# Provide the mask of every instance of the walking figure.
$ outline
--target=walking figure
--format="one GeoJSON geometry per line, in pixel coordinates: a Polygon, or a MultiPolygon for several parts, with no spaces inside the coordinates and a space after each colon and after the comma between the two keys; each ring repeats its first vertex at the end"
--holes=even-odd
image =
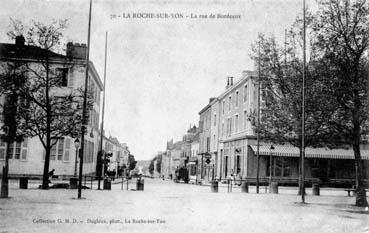
{"type": "Polygon", "coordinates": [[[49,178],[49,182],[47,183],[51,183],[50,179],[51,181],[51,179],[54,175],[55,169],[52,169],[48,174],[49,178]]]}

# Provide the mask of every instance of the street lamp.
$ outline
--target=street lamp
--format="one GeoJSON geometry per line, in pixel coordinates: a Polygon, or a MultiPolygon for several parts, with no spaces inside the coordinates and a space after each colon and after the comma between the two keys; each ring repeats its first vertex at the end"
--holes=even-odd
{"type": "Polygon", "coordinates": [[[269,193],[271,193],[271,189],[272,177],[272,160],[274,149],[275,149],[273,145],[271,145],[270,150],[270,154],[269,158],[270,160],[269,164],[270,162],[269,167],[269,193]]]}
{"type": "Polygon", "coordinates": [[[77,138],[74,142],[76,150],[75,161],[74,176],[75,178],[77,175],[77,164],[78,150],[80,146],[80,142],[78,138],[77,138]]]}

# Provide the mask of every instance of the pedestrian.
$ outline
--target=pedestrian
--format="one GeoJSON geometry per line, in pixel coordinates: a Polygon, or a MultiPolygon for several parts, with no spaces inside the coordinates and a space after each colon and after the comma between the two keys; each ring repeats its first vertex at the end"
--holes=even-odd
{"type": "Polygon", "coordinates": [[[241,171],[239,167],[237,170],[237,173],[235,177],[235,185],[236,183],[239,187],[241,184],[242,176],[241,175],[241,171]]]}
{"type": "Polygon", "coordinates": [[[48,174],[49,179],[48,183],[51,183],[51,179],[54,175],[55,169],[52,169],[48,174]]]}

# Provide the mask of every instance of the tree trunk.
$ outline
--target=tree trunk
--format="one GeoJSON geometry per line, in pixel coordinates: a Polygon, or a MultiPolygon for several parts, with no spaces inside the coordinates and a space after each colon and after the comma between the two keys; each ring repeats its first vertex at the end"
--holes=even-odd
{"type": "Polygon", "coordinates": [[[5,164],[3,167],[3,173],[1,183],[1,194],[0,198],[8,198],[8,180],[9,162],[9,155],[10,149],[9,142],[6,143],[7,147],[5,157],[5,164]]]}
{"type": "Polygon", "coordinates": [[[43,178],[42,189],[48,189],[49,187],[49,167],[50,161],[51,141],[51,106],[49,92],[49,60],[47,56],[46,59],[46,79],[45,92],[46,112],[46,146],[45,151],[46,149],[45,158],[44,169],[43,174],[43,178]]]}
{"type": "Polygon", "coordinates": [[[360,151],[360,144],[358,143],[354,143],[353,147],[355,158],[355,173],[356,171],[355,177],[355,181],[357,185],[356,190],[356,206],[363,207],[369,206],[366,198],[366,193],[364,185],[362,181],[362,171],[363,173],[362,167],[360,151]]]}
{"type": "Polygon", "coordinates": [[[299,149],[300,154],[299,159],[298,166],[299,170],[298,179],[298,195],[302,195],[303,192],[304,196],[306,194],[305,190],[305,186],[301,185],[303,184],[302,175],[302,166],[301,168],[302,160],[302,149],[300,144],[299,149]]]}
{"type": "Polygon", "coordinates": [[[50,155],[50,143],[51,142],[47,143],[47,148],[45,148],[45,160],[44,165],[43,176],[42,189],[49,189],[49,173],[50,155]]]}

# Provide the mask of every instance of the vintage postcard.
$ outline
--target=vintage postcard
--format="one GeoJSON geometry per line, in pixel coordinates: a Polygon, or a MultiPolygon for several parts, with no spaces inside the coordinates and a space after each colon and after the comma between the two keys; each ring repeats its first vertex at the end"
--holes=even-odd
{"type": "Polygon", "coordinates": [[[0,10],[0,162],[1,170],[0,233],[55,232],[271,232],[330,232],[334,233],[369,232],[369,214],[367,197],[369,179],[369,2],[362,0],[70,0],[2,0],[0,10]]]}

